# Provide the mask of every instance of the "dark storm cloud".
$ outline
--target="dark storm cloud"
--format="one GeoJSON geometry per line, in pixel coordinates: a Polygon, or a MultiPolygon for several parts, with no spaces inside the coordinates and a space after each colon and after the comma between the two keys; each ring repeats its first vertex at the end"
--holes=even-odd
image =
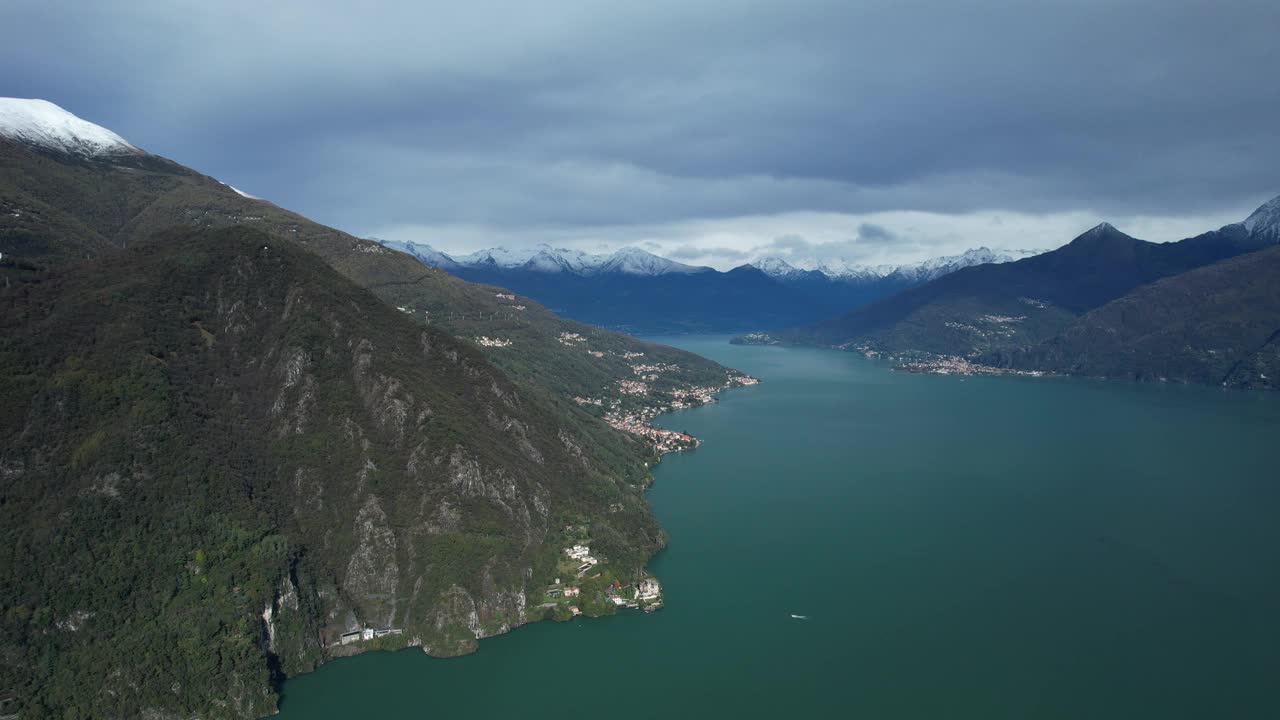
{"type": "MultiPolygon", "coordinates": [[[[1280,5],[1272,2],[842,2],[457,3],[220,2],[58,3],[12,0],[0,9],[0,94],[44,97],[117,131],[136,143],[209,172],[241,188],[356,231],[397,224],[469,224],[495,228],[616,226],[799,211],[854,213],[908,209],[956,214],[997,208],[1037,214],[1087,210],[1100,215],[1184,215],[1240,208],[1280,191],[1280,93],[1274,92],[1280,5]]],[[[894,240],[887,233],[857,233],[860,243],[894,240]]]]}
{"type": "Polygon", "coordinates": [[[872,223],[863,223],[858,226],[857,238],[860,242],[872,244],[877,243],[890,243],[897,240],[897,235],[886,228],[880,225],[872,223]]]}

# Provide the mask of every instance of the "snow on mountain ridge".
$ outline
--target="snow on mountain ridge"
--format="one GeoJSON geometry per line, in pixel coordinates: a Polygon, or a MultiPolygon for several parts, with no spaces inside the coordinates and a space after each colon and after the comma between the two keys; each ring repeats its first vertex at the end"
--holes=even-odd
{"type": "Polygon", "coordinates": [[[457,262],[450,256],[433,248],[429,245],[411,242],[402,242],[387,240],[371,236],[364,239],[376,242],[382,245],[411,255],[426,265],[447,270],[458,266],[457,262]]]}
{"type": "Polygon", "coordinates": [[[52,150],[88,157],[94,157],[143,152],[113,132],[80,118],[53,103],[42,99],[0,98],[0,136],[52,150]]]}
{"type": "Polygon", "coordinates": [[[959,255],[938,257],[912,264],[870,266],[851,263],[841,258],[818,261],[804,260],[791,262],[772,256],[753,261],[752,265],[771,277],[784,278],[808,271],[817,271],[834,280],[870,280],[893,277],[916,281],[933,279],[962,268],[981,264],[1010,262],[1037,254],[1037,251],[1019,250],[993,250],[983,247],[968,250],[959,255]]]}
{"type": "Polygon", "coordinates": [[[966,267],[977,265],[1011,262],[1037,254],[1033,251],[1020,250],[1012,251],[1006,250],[994,251],[984,246],[966,251],[960,255],[936,257],[916,264],[901,266],[893,273],[914,280],[930,280],[966,267]]]}
{"type": "Polygon", "coordinates": [[[625,247],[609,255],[594,255],[579,250],[553,247],[545,243],[533,247],[512,250],[502,247],[481,250],[449,260],[461,266],[477,268],[489,267],[507,270],[523,270],[549,273],[566,271],[582,275],[613,272],[635,275],[654,275],[703,272],[706,268],[690,266],[655,255],[639,248],[625,247]]]}
{"type": "MultiPolygon", "coordinates": [[[[625,247],[609,255],[594,255],[578,250],[554,247],[544,244],[514,250],[500,247],[481,250],[455,258],[424,244],[404,243],[369,238],[413,255],[429,265],[446,268],[455,267],[486,268],[547,273],[568,272],[584,276],[612,273],[646,276],[711,272],[710,268],[688,265],[662,257],[636,247],[625,247]]],[[[798,261],[794,263],[775,256],[762,257],[752,262],[751,266],[774,278],[794,277],[809,272],[817,271],[832,279],[846,281],[879,279],[894,276],[913,281],[926,281],[972,265],[1015,261],[1038,253],[1025,250],[994,250],[983,247],[969,250],[959,255],[934,258],[918,263],[899,265],[861,266],[842,259],[798,261]]]]}
{"type": "Polygon", "coordinates": [[[786,261],[775,256],[767,256],[754,261],[749,265],[769,276],[777,278],[782,277],[789,277],[803,273],[805,271],[795,267],[786,261]]]}
{"type": "Polygon", "coordinates": [[[596,272],[619,272],[632,275],[653,276],[667,274],[690,274],[708,271],[710,268],[692,266],[663,258],[636,247],[624,247],[614,253],[598,268],[596,272]]]}
{"type": "Polygon", "coordinates": [[[1261,206],[1246,218],[1243,222],[1244,227],[1252,234],[1263,234],[1275,236],[1280,242],[1280,196],[1269,201],[1261,206]]]}

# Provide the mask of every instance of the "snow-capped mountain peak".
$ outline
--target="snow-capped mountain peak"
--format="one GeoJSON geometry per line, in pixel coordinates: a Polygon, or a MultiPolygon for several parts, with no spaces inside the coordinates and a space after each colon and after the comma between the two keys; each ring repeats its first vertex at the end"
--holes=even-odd
{"type": "Polygon", "coordinates": [[[434,267],[445,269],[457,268],[458,264],[452,257],[435,249],[429,245],[419,243],[394,241],[370,236],[364,239],[376,242],[384,246],[409,254],[424,264],[434,267]]]}
{"type": "Polygon", "coordinates": [[[536,247],[536,253],[523,265],[526,269],[545,272],[556,272],[567,271],[580,274],[589,272],[599,267],[605,260],[603,256],[592,255],[579,250],[563,248],[555,248],[545,244],[541,244],[536,247]]]}
{"type": "Polygon", "coordinates": [[[483,249],[455,259],[460,264],[470,266],[494,266],[502,268],[508,268],[517,267],[527,262],[531,258],[535,251],[531,249],[521,249],[511,250],[500,246],[495,248],[483,249]]]}
{"type": "Polygon", "coordinates": [[[1243,223],[1245,227],[1251,234],[1268,236],[1280,243],[1280,195],[1264,204],[1252,213],[1243,223]]]}
{"type": "Polygon", "coordinates": [[[142,152],[118,135],[105,128],[84,120],[48,101],[37,99],[0,98],[0,136],[47,149],[88,157],[96,157],[142,152]]]}
{"type": "Polygon", "coordinates": [[[775,256],[768,256],[753,261],[750,265],[758,270],[771,277],[778,278],[782,278],[791,277],[806,272],[775,256]]]}
{"type": "Polygon", "coordinates": [[[690,266],[658,256],[636,247],[624,247],[614,253],[598,268],[598,272],[618,272],[632,275],[653,276],[673,273],[688,274],[708,271],[710,268],[690,266]]]}

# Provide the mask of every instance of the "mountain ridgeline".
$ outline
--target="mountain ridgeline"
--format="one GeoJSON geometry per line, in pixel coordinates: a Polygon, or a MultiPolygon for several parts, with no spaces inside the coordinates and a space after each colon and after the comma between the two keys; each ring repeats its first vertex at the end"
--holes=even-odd
{"type": "Polygon", "coordinates": [[[970,267],[826,321],[785,331],[754,335],[737,341],[826,345],[894,358],[957,357],[988,367],[1116,377],[1222,383],[1247,387],[1274,387],[1280,373],[1267,349],[1280,325],[1280,307],[1275,303],[1272,249],[1280,240],[1280,197],[1262,206],[1248,220],[1178,242],[1156,244],[1132,238],[1104,222],[1059,249],[1012,263],[970,267]]]}
{"type": "Polygon", "coordinates": [[[843,267],[802,270],[774,257],[721,272],[711,268],[684,265],[633,247],[604,257],[543,245],[526,254],[498,248],[455,258],[424,244],[378,241],[412,256],[427,266],[438,268],[467,281],[508,287],[574,319],[632,332],[652,333],[727,332],[755,328],[779,328],[817,320],[921,284],[929,280],[975,264],[1006,262],[1027,253],[994,252],[984,248],[915,265],[875,268],[843,267]]]}
{"type": "MultiPolygon", "coordinates": [[[[279,680],[345,654],[414,645],[438,656],[474,650],[476,640],[552,614],[543,604],[570,527],[614,578],[637,579],[663,539],[642,493],[661,448],[635,423],[673,405],[694,406],[743,376],[695,355],[563,319],[503,289],[469,284],[404,255],[319,224],[137,148],[48,104],[14,100],[0,107],[0,418],[0,712],[28,717],[249,718],[274,712],[279,680]]],[[[585,592],[579,603],[588,615],[614,612],[613,603],[585,592]]]]}
{"type": "Polygon", "coordinates": [[[1141,287],[1078,318],[1050,340],[1031,347],[988,357],[984,360],[995,366],[1090,376],[1182,381],[1247,388],[1280,388],[1280,247],[1273,247],[1169,277],[1141,287]]]}

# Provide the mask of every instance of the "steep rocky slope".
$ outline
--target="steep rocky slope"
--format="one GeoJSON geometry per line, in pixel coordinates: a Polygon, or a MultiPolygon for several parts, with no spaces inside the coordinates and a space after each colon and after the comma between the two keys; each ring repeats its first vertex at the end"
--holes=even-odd
{"type": "MultiPolygon", "coordinates": [[[[615,567],[637,572],[662,540],[636,481],[628,482],[563,415],[511,382],[471,345],[413,321],[292,244],[253,230],[173,232],[2,294],[0,320],[0,489],[4,624],[0,684],[21,698],[24,716],[133,717],[146,708],[176,717],[249,717],[272,711],[271,673],[297,673],[350,649],[337,643],[342,632],[363,628],[402,630],[377,642],[389,646],[416,644],[439,656],[468,651],[479,638],[532,619],[528,595],[559,550],[559,529],[569,522],[590,525],[594,547],[615,567]]],[[[638,456],[616,446],[612,458],[638,456]]]]}

